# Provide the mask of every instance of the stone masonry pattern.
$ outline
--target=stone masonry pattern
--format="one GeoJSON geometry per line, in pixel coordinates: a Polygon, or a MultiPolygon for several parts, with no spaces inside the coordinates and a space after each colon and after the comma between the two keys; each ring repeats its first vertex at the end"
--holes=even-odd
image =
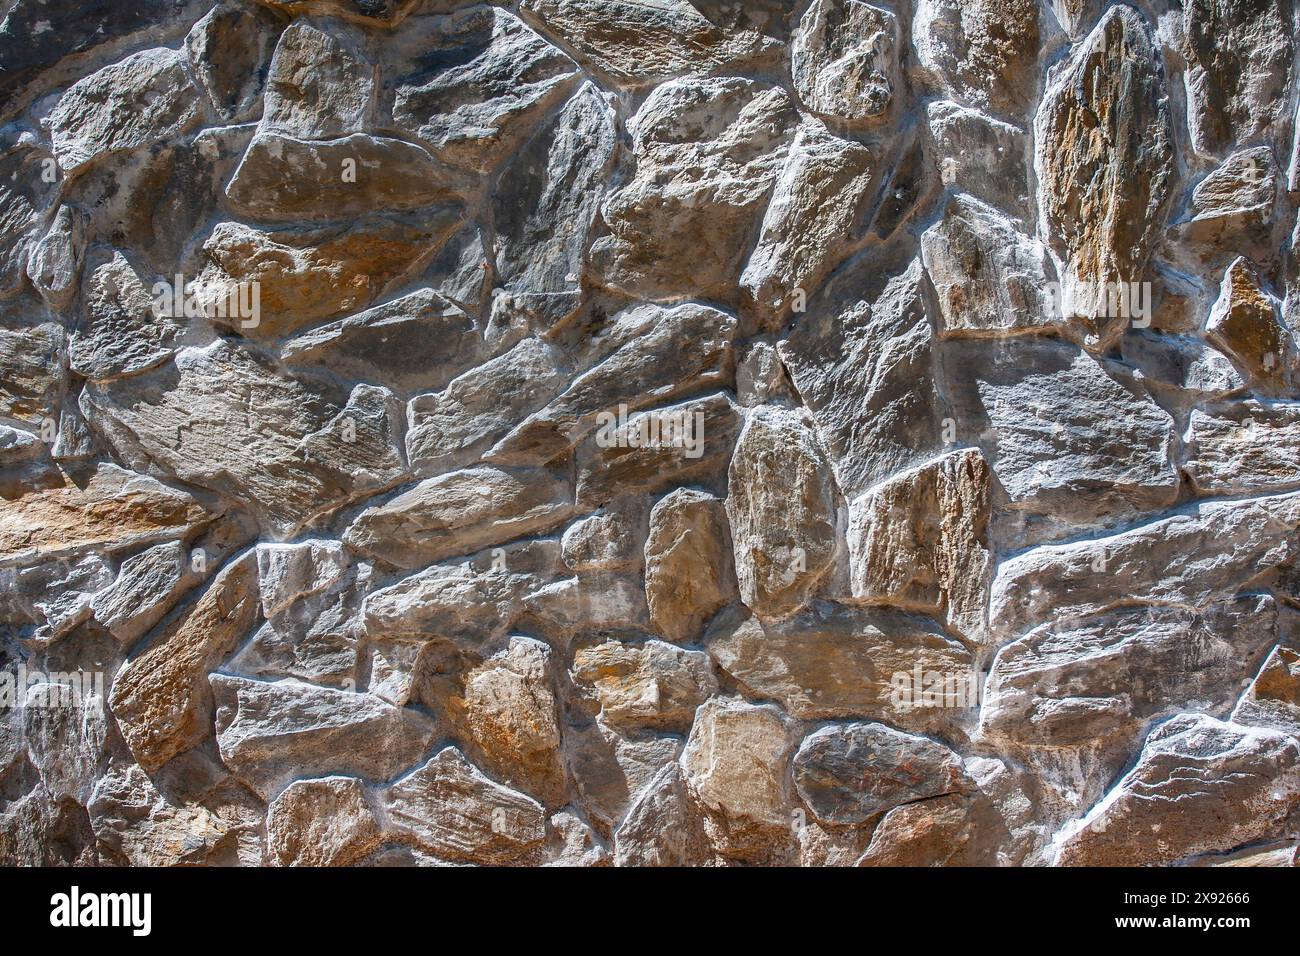
{"type": "Polygon", "coordinates": [[[1300,318],[1297,13],[1289,0],[529,0],[3,0],[0,4],[0,865],[1025,866],[1296,865],[1300,831],[1300,318]]]}

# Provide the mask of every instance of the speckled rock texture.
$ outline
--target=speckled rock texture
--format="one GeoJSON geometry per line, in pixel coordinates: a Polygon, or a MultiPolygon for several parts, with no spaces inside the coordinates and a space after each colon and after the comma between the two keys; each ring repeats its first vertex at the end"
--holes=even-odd
{"type": "Polygon", "coordinates": [[[1294,0],[293,0],[11,0],[0,5],[0,865],[271,866],[896,866],[1295,865],[1300,844],[1300,153],[1294,0]]]}

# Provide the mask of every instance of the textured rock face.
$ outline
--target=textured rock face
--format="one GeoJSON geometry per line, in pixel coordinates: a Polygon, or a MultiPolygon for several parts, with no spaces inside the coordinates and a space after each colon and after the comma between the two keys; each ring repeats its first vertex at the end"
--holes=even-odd
{"type": "Polygon", "coordinates": [[[4,0],[0,17],[0,865],[577,866],[1257,865],[1296,862],[1300,798],[1300,272],[1296,263],[1299,107],[1292,0],[147,0],[4,0]]]}
{"type": "Polygon", "coordinates": [[[1142,282],[1149,255],[1170,194],[1174,174],[1173,131],[1161,62],[1148,25],[1132,7],[1113,7],[1052,78],[1035,121],[1041,230],[1061,263],[1061,308],[1066,316],[1079,315],[1089,325],[1092,344],[1104,348],[1116,339],[1128,316],[1110,306],[1110,289],[1142,282]]]}

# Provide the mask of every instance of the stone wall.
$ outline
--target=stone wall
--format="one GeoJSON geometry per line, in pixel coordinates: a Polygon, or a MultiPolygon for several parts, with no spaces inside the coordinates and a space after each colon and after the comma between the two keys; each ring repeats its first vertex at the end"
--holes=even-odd
{"type": "Polygon", "coordinates": [[[1299,193],[1292,0],[878,0],[523,0],[486,5],[441,0],[9,0],[0,16],[0,864],[1049,865],[1295,861],[1300,800],[1300,288],[1291,247],[1299,193]]]}

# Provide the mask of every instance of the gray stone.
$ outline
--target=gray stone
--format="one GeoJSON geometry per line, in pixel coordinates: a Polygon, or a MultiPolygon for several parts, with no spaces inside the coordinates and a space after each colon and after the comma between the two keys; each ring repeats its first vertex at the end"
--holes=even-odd
{"type": "Polygon", "coordinates": [[[395,42],[384,50],[384,99],[395,126],[424,142],[441,161],[476,171],[487,171],[516,149],[545,111],[569,93],[579,74],[576,64],[507,10],[479,4],[442,16],[436,8],[408,19],[395,42]]]}
{"type": "Polygon", "coordinates": [[[385,503],[363,511],[350,525],[344,537],[349,547],[365,555],[411,570],[457,554],[466,554],[524,536],[548,531],[564,523],[572,514],[572,489],[569,483],[541,470],[508,471],[489,466],[481,466],[427,479],[385,503]]]}
{"type": "Polygon", "coordinates": [[[223,0],[192,27],[185,40],[185,52],[198,83],[206,93],[210,104],[223,121],[230,123],[256,119],[260,113],[267,72],[280,32],[276,19],[261,9],[223,0]]]}
{"type": "Polygon", "coordinates": [[[400,394],[440,387],[473,364],[480,341],[473,317],[432,289],[420,289],[384,304],[297,335],[281,346],[281,358],[288,364],[301,367],[321,365],[346,378],[363,381],[381,381],[400,394]]]}
{"type": "Polygon", "coordinates": [[[298,20],[288,26],[280,36],[268,70],[261,128],[262,132],[276,132],[303,139],[331,139],[365,131],[373,115],[376,95],[376,69],[361,53],[362,39],[356,31],[328,21],[316,23],[298,20]]]}
{"type": "Polygon", "coordinates": [[[1185,78],[1192,143],[1199,153],[1212,156],[1233,145],[1256,142],[1273,134],[1286,121],[1287,91],[1293,56],[1293,9],[1290,0],[1268,0],[1252,3],[1239,0],[1191,0],[1182,7],[1182,40],[1180,52],[1188,63],[1185,78]]]}
{"type": "Polygon", "coordinates": [[[85,324],[73,333],[69,349],[69,365],[74,372],[96,382],[131,376],[155,367],[172,357],[185,331],[176,318],[160,313],[149,283],[120,251],[101,256],[102,262],[92,259],[82,293],[82,306],[85,311],[85,324]]]}
{"type": "Polygon", "coordinates": [[[636,170],[629,183],[606,199],[602,215],[611,233],[593,244],[591,266],[597,281],[631,297],[660,300],[693,296],[725,302],[734,299],[751,232],[757,225],[778,178],[798,122],[797,112],[783,90],[742,78],[676,80],[658,87],[647,99],[632,122],[636,170]]]}
{"type": "Polygon", "coordinates": [[[1065,748],[1104,745],[1117,737],[1126,746],[1152,721],[1188,709],[1223,713],[1279,634],[1277,605],[1269,595],[1245,595],[1196,611],[1180,607],[1136,606],[1044,624],[999,651],[985,686],[980,732],[988,738],[1041,747],[1065,748]]]}
{"type": "Polygon", "coordinates": [[[570,364],[562,349],[540,338],[527,338],[507,352],[456,377],[442,392],[416,396],[409,404],[409,429],[406,440],[407,452],[413,470],[420,475],[435,475],[476,462],[515,426],[556,397],[570,382],[570,364]]]}
{"type": "Polygon", "coordinates": [[[1059,865],[1167,865],[1202,853],[1227,851],[1270,835],[1300,801],[1300,744],[1288,735],[1225,723],[1203,715],[1183,714],[1161,725],[1147,738],[1137,764],[1105,799],[1060,837],[1055,862],[1059,865]]]}
{"type": "Polygon", "coordinates": [[[1034,96],[1033,70],[1040,50],[1039,5],[1033,0],[920,0],[911,27],[919,65],[944,93],[1011,116],[1022,115],[1034,96]]]}
{"type": "Polygon", "coordinates": [[[797,413],[777,407],[764,407],[751,411],[739,439],[730,470],[726,509],[729,520],[741,599],[761,618],[783,617],[803,607],[832,565],[837,550],[835,489],[816,439],[797,413]]]}
{"type": "Polygon", "coordinates": [[[1198,490],[1207,495],[1256,494],[1283,491],[1300,485],[1300,464],[1295,451],[1300,442],[1300,404],[1292,402],[1267,403],[1244,401],[1237,403],[1223,403],[1192,410],[1187,440],[1188,458],[1184,467],[1198,490]]]}
{"type": "Polygon", "coordinates": [[[767,65],[779,56],[785,31],[782,25],[787,4],[780,0],[754,0],[741,6],[681,0],[523,0],[522,8],[540,17],[544,25],[619,85],[638,87],[692,73],[734,71],[767,65]]]}
{"type": "Polygon", "coordinates": [[[1103,610],[1135,601],[1203,608],[1271,569],[1279,566],[1295,556],[1294,531],[1300,524],[1300,495],[1292,493],[1260,498],[1196,503],[1157,520],[1105,537],[1033,549],[1003,562],[995,574],[990,609],[990,623],[1009,636],[1019,635],[1048,619],[1103,610]]]}
{"type": "Polygon", "coordinates": [[[580,304],[583,265],[615,149],[617,136],[614,115],[593,84],[585,84],[567,105],[518,152],[497,183],[493,200],[497,271],[502,286],[516,308],[523,310],[539,329],[549,329],[573,313],[580,304]]]}
{"type": "Polygon", "coordinates": [[[957,196],[947,201],[943,218],[922,235],[922,260],[938,301],[940,334],[948,336],[989,336],[1063,327],[1065,323],[1052,293],[1050,261],[1043,245],[1018,231],[1004,215],[974,199],[957,196]]]}
{"type": "Polygon", "coordinates": [[[805,306],[809,296],[838,262],[842,252],[855,235],[881,176],[875,157],[869,149],[853,141],[839,139],[818,126],[803,126],[791,145],[787,163],[778,178],[759,232],[759,239],[740,279],[746,303],[772,327],[794,310],[805,306]]]}
{"type": "Polygon", "coordinates": [[[804,13],[794,34],[791,46],[791,68],[795,87],[806,108],[822,116],[851,123],[879,122],[888,117],[894,107],[901,82],[899,63],[900,40],[897,17],[891,12],[858,0],[815,0],[804,13]]]}
{"type": "Polygon", "coordinates": [[[1096,359],[1073,345],[1046,338],[1014,338],[996,342],[953,342],[945,352],[949,397],[971,440],[982,447],[1011,508],[1031,514],[1052,514],[1067,522],[1085,525],[1113,515],[1154,510],[1174,503],[1180,479],[1170,460],[1174,437],[1174,422],[1124,366],[1096,359]]]}
{"type": "Polygon", "coordinates": [[[177,356],[173,367],[135,378],[88,386],[81,396],[83,412],[121,454],[139,467],[157,469],[183,480],[227,494],[245,503],[266,525],[288,534],[318,514],[333,509],[359,495],[388,485],[401,476],[400,440],[384,406],[357,405],[369,395],[361,385],[351,399],[314,380],[284,375],[260,353],[220,340],[204,350],[190,349],[177,356]]]}
{"type": "Polygon", "coordinates": [[[51,142],[60,167],[69,176],[111,152],[140,149],[189,131],[198,123],[201,115],[200,94],[185,72],[183,55],[173,50],[161,48],[138,52],[77,82],[62,95],[49,116],[51,142]],[[140,103],[149,103],[149,109],[139,109],[140,103]]]}
{"type": "Polygon", "coordinates": [[[378,782],[386,781],[417,762],[435,740],[435,721],[418,712],[390,705],[370,695],[323,688],[291,680],[270,683],[214,673],[210,680],[216,703],[216,733],[222,761],[242,780],[264,798],[273,797],[297,777],[344,774],[378,782]]]}
{"type": "Polygon", "coordinates": [[[931,137],[935,146],[939,175],[944,186],[962,190],[1017,217],[1025,218],[1030,210],[1028,191],[1030,153],[1027,134],[1024,129],[950,100],[929,103],[926,109],[931,137]]]}
{"type": "Polygon", "coordinates": [[[895,471],[931,458],[941,447],[942,405],[935,382],[934,326],[926,311],[921,263],[917,260],[901,273],[884,281],[868,279],[853,269],[831,280],[778,350],[793,383],[806,404],[830,455],[836,478],[845,495],[857,495],[895,471]]]}
{"type": "Polygon", "coordinates": [[[687,304],[669,308],[650,306],[634,307],[614,317],[612,322],[632,333],[625,343],[597,365],[572,380],[569,387],[539,411],[529,416],[492,447],[485,460],[503,466],[539,465],[558,458],[591,433],[621,415],[670,399],[686,391],[727,383],[731,372],[732,343],[736,333],[736,320],[724,312],[701,305],[687,304]],[[677,357],[671,364],[661,361],[666,353],[677,357]]]}
{"type": "Polygon", "coordinates": [[[924,737],[905,734],[878,723],[857,723],[826,726],[804,738],[793,760],[793,780],[800,797],[820,822],[835,825],[860,825],[876,815],[900,805],[968,788],[960,759],[953,751],[924,737]]]}
{"type": "Polygon", "coordinates": [[[653,493],[692,482],[722,491],[735,443],[743,425],[743,416],[725,394],[717,394],[625,417],[625,423],[615,419],[612,413],[596,434],[588,438],[576,451],[576,501],[580,508],[594,508],[627,493],[653,493]]]}

